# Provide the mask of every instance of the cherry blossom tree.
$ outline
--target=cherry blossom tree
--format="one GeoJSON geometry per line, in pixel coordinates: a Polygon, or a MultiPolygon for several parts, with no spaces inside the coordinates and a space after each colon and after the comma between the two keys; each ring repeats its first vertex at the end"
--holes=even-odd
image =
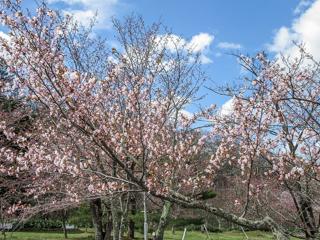
{"type": "Polygon", "coordinates": [[[319,93],[319,63],[309,54],[304,51],[303,47],[297,45],[300,49],[300,56],[296,58],[284,57],[274,60],[268,60],[262,52],[254,58],[240,56],[241,65],[249,71],[244,86],[236,90],[231,88],[222,89],[224,93],[234,95],[232,114],[215,118],[213,131],[221,137],[221,143],[217,151],[217,159],[226,158],[233,164],[240,166],[242,176],[247,189],[247,198],[243,213],[244,217],[255,197],[268,209],[270,214],[281,220],[284,226],[294,225],[298,231],[304,233],[306,239],[317,239],[319,232],[319,93]],[[279,190],[269,192],[270,188],[279,190]]]}
{"type": "Polygon", "coordinates": [[[5,234],[5,225],[11,217],[15,216],[15,210],[17,206],[22,205],[27,202],[24,193],[27,189],[27,185],[32,181],[32,175],[25,171],[24,167],[17,163],[16,159],[20,157],[25,151],[25,134],[30,127],[30,111],[21,103],[16,95],[16,89],[12,86],[13,82],[13,78],[8,72],[3,59],[1,59],[0,82],[0,115],[1,119],[0,126],[0,223],[2,227],[3,234],[5,234]]]}
{"type": "MultiPolygon", "coordinates": [[[[170,120],[175,128],[178,126],[180,118],[189,117],[183,110],[184,105],[196,100],[195,94],[205,78],[200,66],[200,55],[194,53],[192,48],[182,38],[170,33],[161,23],[155,23],[150,26],[146,25],[141,17],[132,15],[121,21],[114,19],[113,24],[117,34],[117,40],[123,50],[120,54],[116,48],[112,49],[113,55],[113,59],[125,65],[123,70],[127,74],[132,77],[151,76],[156,82],[160,83],[164,93],[171,102],[173,108],[171,112],[170,120]]],[[[156,236],[159,239],[163,239],[164,230],[170,210],[171,202],[165,201],[163,205],[163,213],[160,220],[156,236]]],[[[172,173],[171,178],[176,178],[173,184],[179,183],[179,176],[172,173]]],[[[132,165],[132,171],[136,165],[132,165]]]]}
{"type": "MultiPolygon", "coordinates": [[[[267,62],[259,55],[264,65],[259,72],[253,89],[245,94],[236,96],[232,117],[224,117],[213,114],[214,106],[187,117],[182,110],[194,95],[197,85],[197,57],[192,55],[192,51],[179,43],[179,39],[170,35],[157,35],[158,31],[144,31],[150,38],[128,38],[127,32],[120,29],[119,40],[126,43],[124,49],[111,49],[114,57],[110,58],[98,51],[101,46],[88,34],[81,35],[83,29],[68,16],[64,17],[41,3],[34,14],[24,12],[18,1],[2,1],[1,21],[9,30],[10,40],[1,39],[2,50],[11,73],[15,76],[20,95],[32,106],[36,107],[37,115],[30,136],[30,141],[25,141],[27,152],[15,160],[33,170],[37,179],[27,193],[51,203],[77,203],[85,199],[97,199],[103,196],[112,196],[111,210],[115,210],[119,204],[115,200],[119,193],[143,192],[157,198],[189,208],[199,208],[239,225],[253,229],[273,231],[278,239],[288,239],[282,227],[267,215],[261,220],[251,220],[210,205],[199,199],[199,195],[211,188],[218,170],[230,161],[241,168],[243,175],[248,183],[248,198],[264,186],[252,186],[255,162],[263,157],[270,161],[272,168],[266,173],[274,179],[279,176],[280,180],[292,179],[301,174],[308,161],[289,160],[295,164],[290,171],[282,171],[279,164],[272,164],[288,149],[281,145],[286,138],[281,134],[270,134],[268,126],[275,126],[274,131],[282,132],[281,127],[286,126],[281,122],[272,123],[277,119],[271,106],[275,106],[276,114],[282,106],[275,104],[260,92],[256,95],[259,83],[267,77],[281,82],[286,80],[271,74],[282,72],[281,76],[286,76],[287,71],[267,62]],[[214,126],[211,132],[203,136],[194,125],[199,118],[209,119],[214,126]],[[218,136],[221,140],[212,155],[205,152],[205,144],[218,136]],[[258,114],[266,109],[268,115],[258,118],[258,114]],[[51,193],[53,198],[41,198],[51,193]],[[251,101],[251,95],[259,101],[251,101]],[[92,48],[93,43],[97,43],[96,48],[92,48]]],[[[113,239],[121,239],[121,227],[116,226],[116,211],[113,211],[113,239]]],[[[268,84],[271,93],[283,94],[284,84],[268,84]],[[275,92],[270,86],[277,87],[275,92]]],[[[309,138],[305,147],[316,146],[316,138],[309,138]]],[[[136,28],[129,22],[130,29],[143,30],[143,26],[136,28]]],[[[308,238],[317,233],[308,229],[308,238]]],[[[302,210],[310,216],[310,206],[302,210]]],[[[287,130],[291,133],[291,125],[287,125],[287,130]]],[[[11,160],[5,155],[5,161],[11,160]]],[[[3,131],[9,130],[5,125],[3,131]]]]}
{"type": "MultiPolygon", "coordinates": [[[[84,185],[90,195],[103,195],[126,191],[147,191],[160,196],[166,195],[173,184],[170,182],[178,176],[180,181],[178,188],[183,189],[192,187],[194,191],[203,184],[208,184],[210,177],[208,172],[199,177],[201,166],[194,157],[200,152],[203,142],[198,133],[190,130],[190,126],[196,118],[188,119],[180,113],[182,108],[192,96],[196,87],[188,78],[194,77],[197,58],[185,58],[190,62],[172,61],[168,57],[172,52],[165,51],[169,36],[161,37],[153,34],[145,43],[151,39],[160,49],[146,45],[150,54],[145,56],[147,67],[141,68],[140,62],[133,63],[130,58],[138,45],[130,45],[125,54],[118,54],[116,50],[112,51],[119,60],[107,62],[107,58],[99,58],[95,55],[85,55],[89,60],[83,61],[82,49],[88,48],[77,38],[81,28],[69,17],[63,18],[43,4],[37,10],[36,16],[25,15],[18,4],[5,0],[2,16],[3,21],[10,29],[10,41],[2,40],[3,49],[10,71],[16,76],[20,92],[32,105],[36,106],[38,115],[33,130],[35,138],[27,145],[28,151],[19,161],[31,163],[36,175],[43,181],[32,190],[33,194],[44,195],[49,192],[54,193],[57,188],[62,192],[66,192],[70,201],[78,202],[84,196],[77,188],[84,185]],[[86,67],[98,59],[105,65],[105,75],[86,67]],[[183,126],[178,120],[183,120],[183,126]]],[[[186,48],[175,54],[177,59],[183,57],[177,53],[185,52],[185,57],[190,55],[186,48]]]]}
{"type": "MultiPolygon", "coordinates": [[[[46,164],[43,160],[38,164],[33,164],[28,160],[29,154],[33,154],[30,146],[34,146],[41,139],[37,137],[37,125],[41,115],[46,113],[42,111],[40,105],[33,101],[28,94],[23,92],[26,88],[20,86],[16,75],[9,66],[8,62],[5,59],[1,64],[1,117],[1,204],[2,220],[5,217],[25,220],[37,213],[60,210],[61,209],[77,206],[81,200],[95,199],[100,196],[96,193],[87,193],[87,176],[73,175],[62,169],[58,170],[56,165],[51,166],[47,165],[47,169],[42,171],[39,170],[46,164]]],[[[79,48],[78,57],[89,53],[93,58],[97,58],[97,54],[105,56],[105,51],[103,51],[103,41],[99,39],[95,39],[94,43],[86,38],[90,33],[90,29],[73,36],[71,31],[65,47],[71,50],[76,39],[86,44],[85,51],[79,48]]],[[[96,64],[88,70],[90,58],[87,62],[83,61],[81,66],[77,65],[77,67],[90,71],[94,71],[97,75],[102,74],[100,70],[105,63],[96,64]]],[[[3,39],[4,43],[12,46],[13,42],[7,39],[3,39]]],[[[74,61],[69,63],[74,65],[78,63],[74,61]]],[[[7,56],[3,55],[4,60],[7,56]]]]}

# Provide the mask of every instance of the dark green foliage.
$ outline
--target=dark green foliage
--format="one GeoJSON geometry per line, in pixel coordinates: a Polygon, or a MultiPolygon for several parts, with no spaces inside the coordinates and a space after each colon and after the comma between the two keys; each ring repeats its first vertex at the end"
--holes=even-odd
{"type": "Polygon", "coordinates": [[[16,90],[10,89],[10,91],[8,92],[6,92],[4,87],[8,84],[13,84],[14,76],[12,75],[8,72],[8,68],[4,59],[0,58],[0,99],[1,103],[4,97],[9,97],[16,96],[17,94],[16,90]]]}
{"type": "MultiPolygon", "coordinates": [[[[52,213],[45,215],[39,215],[32,218],[30,220],[23,224],[22,229],[29,230],[61,230],[62,226],[62,217],[60,212],[54,212],[56,213],[52,213]]],[[[92,227],[92,218],[88,204],[84,204],[79,207],[75,209],[69,210],[68,211],[68,218],[67,223],[73,225],[77,228],[88,228],[92,227]]]]}
{"type": "Polygon", "coordinates": [[[55,219],[43,217],[39,216],[40,217],[35,217],[24,223],[23,228],[23,229],[42,230],[61,230],[62,226],[62,221],[58,219],[55,219]]]}
{"type": "Polygon", "coordinates": [[[211,199],[216,197],[217,195],[215,192],[211,191],[205,191],[197,195],[197,199],[200,200],[206,200],[211,199]]]}
{"type": "MultiPolygon", "coordinates": [[[[61,230],[62,226],[62,219],[61,212],[56,212],[44,215],[39,215],[32,218],[30,220],[23,224],[22,229],[27,230],[50,230],[52,231],[61,230]]],[[[92,223],[92,218],[90,210],[88,204],[84,204],[79,207],[75,209],[68,210],[68,216],[67,223],[73,225],[77,228],[90,228],[93,226],[92,223]]]]}
{"type": "MultiPolygon", "coordinates": [[[[173,219],[171,218],[168,225],[166,229],[171,229],[173,225],[176,230],[183,230],[185,226],[186,227],[191,230],[200,230],[202,225],[204,224],[204,219],[202,218],[181,218],[173,219]]],[[[156,230],[161,214],[162,213],[148,213],[149,232],[152,232],[156,230]]],[[[143,225],[144,219],[143,212],[139,212],[139,213],[130,216],[135,223],[135,229],[140,232],[143,232],[143,225]]]]}
{"type": "Polygon", "coordinates": [[[16,100],[11,99],[2,97],[0,97],[1,110],[5,112],[11,112],[19,106],[19,102],[16,100]]]}
{"type": "MultiPolygon", "coordinates": [[[[143,212],[139,212],[133,215],[129,215],[129,216],[135,223],[135,229],[139,231],[139,232],[143,232],[144,222],[144,216],[143,212]]],[[[148,213],[148,220],[149,228],[149,232],[151,232],[155,231],[161,215],[161,213],[148,213]]]]}
{"type": "Polygon", "coordinates": [[[8,71],[8,67],[6,65],[5,61],[2,59],[0,59],[0,76],[1,80],[6,81],[8,81],[12,79],[12,76],[10,75],[8,71]]]}
{"type": "Polygon", "coordinates": [[[168,229],[172,227],[173,225],[176,230],[182,230],[186,227],[190,230],[200,230],[202,225],[204,224],[204,219],[202,218],[178,218],[176,219],[171,219],[168,226],[168,229]]]}
{"type": "Polygon", "coordinates": [[[81,228],[93,227],[92,218],[92,216],[88,204],[84,204],[79,207],[71,211],[68,221],[68,223],[69,223],[81,228]]]}

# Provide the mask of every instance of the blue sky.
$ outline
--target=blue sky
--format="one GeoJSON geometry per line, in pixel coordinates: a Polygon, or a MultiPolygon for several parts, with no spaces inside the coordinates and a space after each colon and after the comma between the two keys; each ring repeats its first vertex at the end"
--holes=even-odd
{"type": "MultiPolygon", "coordinates": [[[[260,0],[197,0],[122,0],[47,0],[52,7],[74,14],[81,22],[86,23],[97,9],[99,22],[96,31],[107,36],[112,36],[110,20],[112,16],[120,18],[133,12],[142,15],[147,23],[151,23],[160,19],[167,26],[176,34],[189,41],[196,36],[203,36],[193,39],[199,41],[206,62],[203,66],[211,80],[206,85],[210,86],[234,82],[238,80],[241,74],[241,70],[235,58],[227,54],[234,52],[246,54],[254,54],[262,50],[267,51],[272,57],[280,53],[296,55],[292,41],[304,42],[313,54],[320,57],[320,17],[320,0],[270,0],[266,1],[260,0]]],[[[215,103],[221,106],[227,99],[209,94],[202,104],[215,103]]],[[[32,1],[23,1],[26,7],[32,7],[32,1]]],[[[202,94],[209,93],[203,89],[202,94]]]]}

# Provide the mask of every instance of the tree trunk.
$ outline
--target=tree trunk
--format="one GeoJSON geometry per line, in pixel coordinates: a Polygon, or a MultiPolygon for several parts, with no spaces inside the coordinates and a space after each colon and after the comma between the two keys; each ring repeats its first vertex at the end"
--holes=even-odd
{"type": "Polygon", "coordinates": [[[147,214],[146,196],[146,192],[144,192],[143,194],[143,198],[144,214],[144,240],[148,240],[148,229],[147,214]]]}
{"type": "Polygon", "coordinates": [[[165,201],[163,207],[162,212],[158,226],[157,230],[156,231],[156,240],[163,240],[165,228],[168,222],[169,217],[170,213],[170,211],[172,203],[168,201],[165,201]]]}
{"type": "Polygon", "coordinates": [[[221,231],[221,223],[220,218],[216,217],[218,224],[218,230],[221,231]]]}
{"type": "Polygon", "coordinates": [[[125,218],[125,215],[123,211],[122,210],[120,217],[119,233],[119,240],[122,240],[124,235],[125,218]]]}
{"type": "Polygon", "coordinates": [[[121,226],[121,212],[120,205],[118,197],[114,197],[111,201],[112,223],[113,221],[113,240],[117,240],[121,239],[121,228],[120,230],[121,226]]]}
{"type": "Polygon", "coordinates": [[[106,204],[106,218],[105,231],[105,235],[104,240],[112,240],[112,230],[113,226],[112,217],[111,205],[108,201],[108,204],[106,204]]]}
{"type": "Polygon", "coordinates": [[[133,219],[132,218],[136,213],[137,209],[136,208],[136,200],[135,195],[133,195],[130,197],[129,204],[130,212],[128,224],[128,237],[130,240],[134,239],[135,235],[135,223],[133,219]]]}
{"type": "Polygon", "coordinates": [[[95,199],[90,201],[90,207],[92,214],[93,223],[95,231],[95,240],[104,240],[104,235],[102,219],[102,212],[101,199],[99,198],[100,199],[95,199]]]}
{"type": "Polygon", "coordinates": [[[64,238],[67,239],[68,237],[66,226],[66,219],[67,217],[66,210],[62,210],[62,225],[64,234],[64,238]]]}
{"type": "Polygon", "coordinates": [[[134,221],[130,218],[129,220],[128,227],[128,238],[131,240],[133,240],[135,236],[135,231],[134,229],[135,225],[134,221]]]}
{"type": "Polygon", "coordinates": [[[314,217],[312,204],[310,200],[305,195],[304,197],[303,193],[299,195],[299,198],[300,212],[303,221],[305,234],[306,239],[311,239],[309,240],[317,239],[318,229],[316,223],[315,217],[314,217]]]}
{"type": "Polygon", "coordinates": [[[295,183],[294,187],[295,187],[294,191],[291,190],[291,194],[295,204],[298,215],[303,225],[302,231],[303,230],[305,234],[305,239],[317,239],[318,229],[315,217],[313,212],[313,208],[310,196],[309,187],[309,182],[307,176],[300,181],[295,183]]]}

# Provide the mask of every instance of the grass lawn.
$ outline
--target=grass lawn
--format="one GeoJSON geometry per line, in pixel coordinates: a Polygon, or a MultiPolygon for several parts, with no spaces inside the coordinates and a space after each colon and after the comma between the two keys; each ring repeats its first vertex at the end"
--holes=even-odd
{"type": "MultiPolygon", "coordinates": [[[[62,232],[17,232],[13,233],[7,233],[7,240],[11,239],[14,240],[59,240],[64,239],[62,232]]],[[[242,240],[246,239],[245,235],[241,232],[235,231],[219,233],[210,233],[210,240],[242,240]]],[[[267,233],[256,231],[251,232],[246,232],[246,233],[250,240],[265,240],[272,239],[272,235],[267,233]]],[[[93,240],[93,232],[83,233],[69,233],[68,236],[69,239],[78,240],[93,240]]],[[[200,232],[191,231],[186,234],[185,240],[203,240],[207,239],[207,235],[200,232]]],[[[173,236],[171,231],[167,231],[165,235],[165,240],[181,240],[183,233],[182,231],[177,231],[173,236]]],[[[143,239],[141,232],[136,234],[137,239],[143,239]]]]}
{"type": "MultiPolygon", "coordinates": [[[[60,240],[64,239],[64,236],[62,232],[16,232],[12,233],[7,233],[7,240],[56,240],[60,240]]],[[[84,233],[86,232],[80,233],[69,233],[68,235],[68,239],[79,240],[92,240],[93,238],[93,234],[92,232],[84,233]]]]}

